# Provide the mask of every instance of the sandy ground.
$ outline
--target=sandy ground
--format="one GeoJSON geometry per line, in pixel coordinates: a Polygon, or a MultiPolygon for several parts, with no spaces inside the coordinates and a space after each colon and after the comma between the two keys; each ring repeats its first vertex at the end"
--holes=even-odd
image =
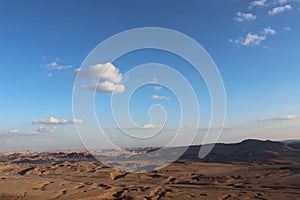
{"type": "Polygon", "coordinates": [[[278,199],[300,199],[300,163],[267,164],[243,163],[235,163],[229,164],[196,162],[187,161],[177,162],[165,168],[152,172],[135,174],[133,173],[125,173],[114,170],[103,165],[98,161],[91,159],[83,159],[69,158],[58,160],[46,155],[41,158],[38,154],[28,156],[28,153],[20,157],[20,155],[2,155],[2,159],[0,163],[0,199],[31,199],[35,200],[50,199],[72,200],[79,199],[85,200],[104,199],[176,199],[180,200],[187,199],[278,199]]]}

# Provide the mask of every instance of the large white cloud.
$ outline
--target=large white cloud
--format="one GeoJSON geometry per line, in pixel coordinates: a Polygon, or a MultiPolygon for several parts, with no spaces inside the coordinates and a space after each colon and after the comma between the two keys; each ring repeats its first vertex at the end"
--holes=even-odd
{"type": "Polygon", "coordinates": [[[279,6],[272,9],[268,11],[268,14],[271,15],[275,15],[282,12],[289,10],[293,9],[292,8],[292,6],[290,5],[285,5],[283,6],[279,6]]]}
{"type": "Polygon", "coordinates": [[[122,75],[116,67],[111,63],[107,63],[103,64],[98,64],[90,66],[88,69],[76,69],[74,74],[77,74],[79,78],[80,79],[90,80],[91,87],[85,87],[91,89],[96,89],[97,92],[106,93],[120,93],[124,92],[125,88],[125,86],[121,83],[123,78],[122,75]]]}
{"type": "Polygon", "coordinates": [[[121,84],[117,84],[107,81],[103,81],[105,82],[100,82],[96,83],[95,88],[96,86],[96,91],[103,93],[120,93],[124,92],[125,88],[125,86],[121,84]]]}

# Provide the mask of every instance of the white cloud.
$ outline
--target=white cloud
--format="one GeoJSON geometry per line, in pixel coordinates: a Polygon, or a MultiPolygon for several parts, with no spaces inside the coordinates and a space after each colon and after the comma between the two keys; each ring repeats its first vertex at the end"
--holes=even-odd
{"type": "Polygon", "coordinates": [[[7,132],[10,134],[15,134],[20,132],[19,129],[11,129],[7,132]]]}
{"type": "Polygon", "coordinates": [[[35,124],[39,124],[52,125],[58,125],[75,124],[81,124],[83,123],[82,120],[78,119],[67,120],[63,119],[57,119],[54,117],[50,117],[49,119],[45,119],[35,120],[31,123],[35,124]]]}
{"type": "Polygon", "coordinates": [[[162,87],[157,85],[155,87],[154,85],[154,90],[158,90],[157,91],[162,89],[162,87]]]}
{"type": "Polygon", "coordinates": [[[52,77],[54,75],[52,73],[48,73],[48,77],[52,77]]]}
{"type": "Polygon", "coordinates": [[[36,131],[40,133],[52,133],[56,132],[56,126],[41,126],[43,127],[39,127],[36,131]]]}
{"type": "Polygon", "coordinates": [[[270,15],[274,15],[285,11],[293,9],[292,8],[292,6],[290,5],[284,5],[286,6],[282,6],[276,7],[268,11],[269,16],[270,15]]]}
{"type": "Polygon", "coordinates": [[[256,1],[252,1],[250,4],[250,8],[257,7],[266,6],[266,4],[267,0],[254,0],[256,1]]]}
{"type": "Polygon", "coordinates": [[[168,100],[171,98],[165,96],[153,95],[150,97],[153,99],[168,100]]]}
{"type": "Polygon", "coordinates": [[[63,70],[68,69],[73,67],[70,65],[62,65],[57,62],[59,61],[54,61],[46,65],[47,68],[51,70],[63,70]]]}
{"type": "Polygon", "coordinates": [[[81,124],[84,122],[80,119],[77,119],[75,118],[71,120],[68,120],[68,123],[71,124],[81,124]]]}
{"type": "Polygon", "coordinates": [[[159,125],[150,124],[146,124],[142,127],[145,129],[149,129],[160,128],[163,126],[159,125]]]}
{"type": "Polygon", "coordinates": [[[268,34],[272,35],[276,34],[276,31],[270,27],[266,28],[265,27],[263,33],[267,35],[268,34]]]}
{"type": "Polygon", "coordinates": [[[249,33],[246,36],[246,37],[243,44],[246,46],[255,46],[260,44],[261,42],[262,41],[266,39],[267,38],[263,35],[259,36],[261,35],[249,33]]]}
{"type": "Polygon", "coordinates": [[[9,136],[22,136],[35,135],[39,134],[39,133],[35,131],[31,132],[21,131],[19,129],[13,128],[15,129],[11,129],[6,132],[0,132],[0,135],[9,136]]]}
{"type": "Polygon", "coordinates": [[[266,27],[268,28],[264,28],[264,30],[259,34],[255,34],[250,32],[244,37],[240,37],[237,39],[230,39],[229,42],[238,45],[247,46],[255,46],[260,45],[262,41],[266,40],[266,39],[268,35],[273,35],[277,32],[270,27],[266,27]]]}
{"type": "Polygon", "coordinates": [[[230,39],[229,42],[239,45],[248,46],[255,46],[260,45],[262,41],[266,39],[266,36],[264,35],[252,34],[251,32],[249,33],[243,38],[244,37],[240,37],[237,39],[230,39]]]}
{"type": "Polygon", "coordinates": [[[237,12],[237,13],[234,19],[235,20],[239,22],[248,21],[254,21],[257,17],[258,16],[251,14],[253,13],[247,13],[237,12]]]}
{"type": "Polygon", "coordinates": [[[121,84],[117,84],[107,81],[102,82],[96,83],[96,91],[103,93],[120,93],[124,92],[125,88],[125,86],[121,84]]]}
{"type": "Polygon", "coordinates": [[[119,83],[122,79],[122,75],[116,67],[111,63],[107,63],[103,64],[99,64],[93,65],[86,69],[84,69],[80,68],[75,70],[75,74],[80,73],[80,78],[85,78],[83,79],[92,78],[98,78],[114,83],[119,83]]]}
{"type": "Polygon", "coordinates": [[[280,4],[284,4],[288,2],[288,0],[278,0],[279,5],[280,4]]]}
{"type": "Polygon", "coordinates": [[[292,29],[289,27],[283,27],[284,30],[289,31],[292,29]]]}
{"type": "Polygon", "coordinates": [[[288,120],[293,120],[300,119],[300,116],[299,115],[295,115],[291,114],[290,115],[286,115],[270,118],[261,119],[258,121],[273,121],[288,120]]]}
{"type": "Polygon", "coordinates": [[[90,79],[92,84],[91,87],[85,87],[91,89],[97,89],[95,90],[99,92],[110,93],[120,93],[124,92],[125,88],[125,86],[121,83],[122,79],[122,75],[116,67],[111,63],[108,63],[104,64],[98,64],[90,66],[88,69],[76,69],[75,72],[76,75],[79,75],[79,79],[90,79]],[[97,82],[98,80],[99,78],[99,82],[97,82]]]}

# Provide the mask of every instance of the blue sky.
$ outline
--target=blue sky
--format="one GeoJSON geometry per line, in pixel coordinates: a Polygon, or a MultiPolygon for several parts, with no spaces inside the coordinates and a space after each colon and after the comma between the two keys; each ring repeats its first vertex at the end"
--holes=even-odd
{"type": "MultiPolygon", "coordinates": [[[[210,55],[218,67],[223,79],[227,96],[227,116],[225,125],[228,129],[222,135],[221,140],[226,142],[237,141],[247,138],[255,138],[280,140],[285,139],[299,139],[300,91],[299,66],[300,36],[300,4],[299,0],[213,1],[70,1],[30,1],[12,1],[0,1],[0,85],[1,93],[0,138],[1,150],[28,149],[41,149],[81,147],[73,124],[87,123],[74,121],[72,111],[72,95],[75,77],[74,72],[81,64],[90,51],[102,41],[115,34],[129,29],[143,27],[162,27],[176,30],[189,36],[201,44],[210,55]],[[67,146],[64,140],[69,141],[67,146]],[[37,144],[33,148],[32,143],[37,144]]],[[[196,75],[187,62],[169,53],[153,50],[125,54],[113,63],[120,73],[124,74],[136,65],[152,62],[157,62],[172,66],[183,74],[190,81],[200,100],[201,120],[200,127],[205,128],[209,120],[209,97],[203,80],[196,75]]],[[[169,123],[171,127],[178,122],[178,103],[174,95],[166,89],[155,90],[153,85],[138,90],[130,105],[133,118],[141,127],[150,123],[147,111],[151,105],[158,103],[164,105],[170,116],[169,123]],[[150,98],[153,95],[161,96],[161,99],[150,98]]],[[[97,115],[104,127],[114,130],[115,126],[108,106],[111,94],[98,92],[96,96],[97,115]]]]}

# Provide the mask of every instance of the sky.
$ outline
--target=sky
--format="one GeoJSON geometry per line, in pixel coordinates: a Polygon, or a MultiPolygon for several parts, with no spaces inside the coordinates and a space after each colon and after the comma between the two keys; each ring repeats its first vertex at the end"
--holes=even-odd
{"type": "MultiPolygon", "coordinates": [[[[111,109],[111,100],[121,98],[128,90],[129,84],[147,75],[141,72],[136,78],[126,74],[136,66],[148,63],[160,63],[175,69],[188,80],[198,100],[199,107],[195,108],[190,105],[191,112],[200,109],[200,123],[196,124],[193,113],[183,120],[184,134],[189,135],[189,126],[197,124],[200,135],[209,125],[211,106],[210,97],[205,83],[189,62],[169,52],[152,49],[147,49],[131,52],[113,61],[94,63],[86,69],[79,69],[87,56],[99,43],[116,34],[130,29],[146,27],[160,27],[174,30],[189,36],[203,46],[215,63],[222,77],[226,93],[226,121],[219,142],[236,142],[248,138],[279,140],[292,139],[300,139],[300,78],[300,62],[299,58],[300,46],[300,0],[276,0],[184,1],[99,1],[39,0],[15,1],[1,0],[0,5],[0,89],[1,93],[0,110],[0,151],[65,149],[72,148],[85,148],[79,138],[89,137],[89,141],[95,142],[93,136],[97,134],[92,130],[78,133],[75,127],[87,127],[89,122],[73,115],[72,104],[75,81],[78,73],[85,73],[85,77],[95,81],[96,75],[108,66],[107,76],[97,86],[91,81],[95,94],[95,110],[99,124],[115,142],[127,146],[139,146],[139,142],[131,143],[119,136],[121,134],[111,109]]],[[[181,101],[177,99],[176,92],[160,85],[157,75],[153,74],[152,84],[141,87],[132,95],[128,107],[132,119],[139,128],[135,133],[142,137],[160,128],[165,123],[165,132],[167,136],[142,143],[146,145],[162,145],[162,141],[170,140],[181,120],[180,107],[181,101]]],[[[127,130],[134,130],[131,124],[125,123],[127,130]]],[[[92,94],[92,89],[88,87],[81,89],[92,94]]],[[[126,121],[127,116],[119,116],[126,121]]]]}

